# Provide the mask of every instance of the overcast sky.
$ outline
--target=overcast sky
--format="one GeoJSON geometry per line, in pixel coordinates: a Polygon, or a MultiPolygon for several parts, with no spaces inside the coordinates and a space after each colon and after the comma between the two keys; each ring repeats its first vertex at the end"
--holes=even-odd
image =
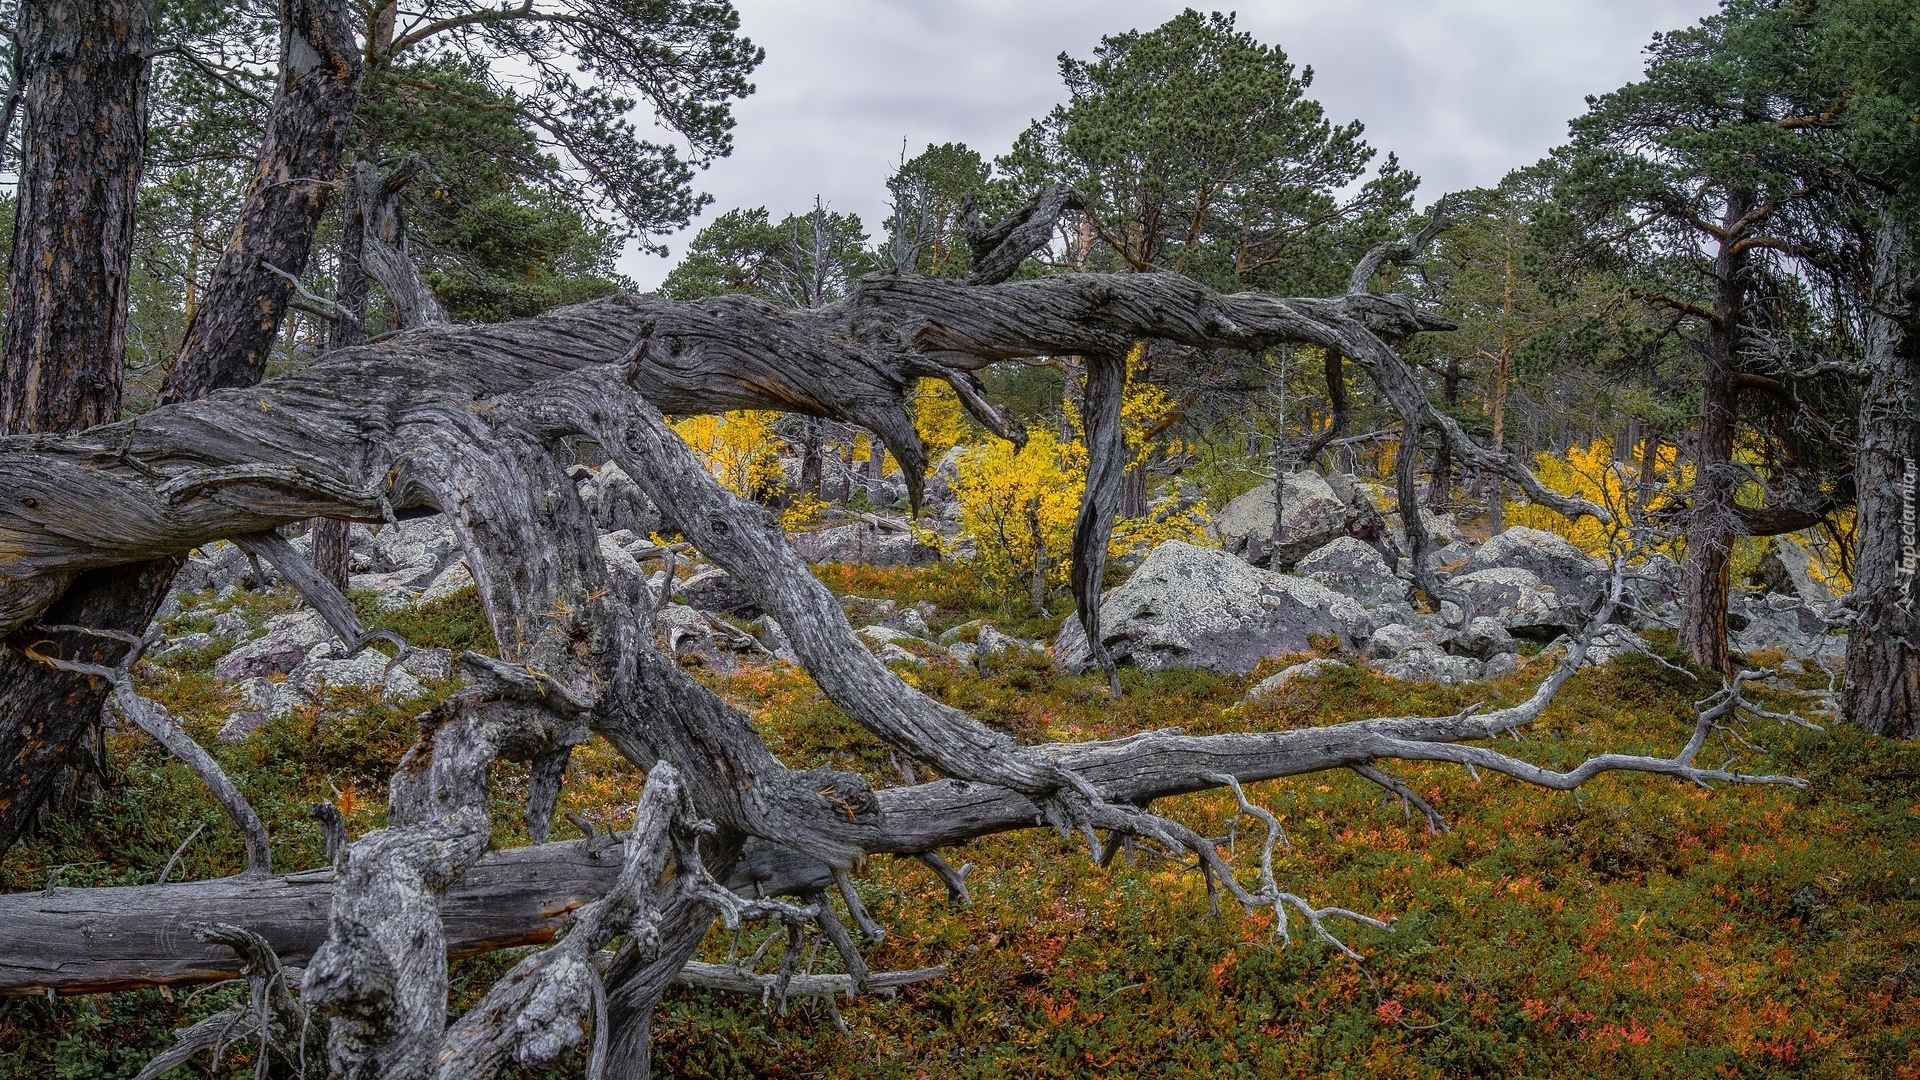
{"type": "MultiPolygon", "coordinates": [[[[990,158],[1005,151],[1020,131],[1064,98],[1055,59],[1062,51],[1086,59],[1102,35],[1158,26],[1189,4],[1139,0],[736,0],[746,34],[767,52],[754,78],[759,91],[736,107],[735,151],[695,180],[715,201],[690,229],[668,240],[670,259],[629,253],[620,267],[644,289],[656,286],[706,219],[733,207],[765,205],[775,216],[809,207],[816,193],[834,210],[858,213],[873,235],[886,215],[884,185],[906,139],[910,155],[932,143],[962,141],[990,158]]],[[[1558,144],[1588,94],[1605,92],[1637,77],[1652,33],[1691,24],[1715,8],[1714,0],[1247,0],[1237,6],[1240,26],[1314,71],[1313,93],[1336,123],[1359,118],[1376,149],[1395,152],[1421,178],[1420,203],[1459,188],[1490,184],[1558,144]]]]}

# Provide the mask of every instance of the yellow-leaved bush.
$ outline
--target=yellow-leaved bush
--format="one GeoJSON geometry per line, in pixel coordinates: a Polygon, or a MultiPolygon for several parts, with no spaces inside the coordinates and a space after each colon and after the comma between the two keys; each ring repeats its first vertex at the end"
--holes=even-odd
{"type": "MultiPolygon", "coordinates": [[[[922,441],[929,465],[936,464],[950,450],[956,446],[971,442],[978,438],[980,430],[968,417],[956,392],[946,382],[936,379],[921,379],[912,394],[914,426],[922,441]]],[[[889,454],[884,463],[890,473],[898,464],[889,454]]]]}
{"type": "MultiPolygon", "coordinates": [[[[974,564],[984,579],[1004,596],[1028,595],[1037,571],[1051,589],[1067,582],[1070,573],[1072,533],[1087,479],[1088,459],[1084,442],[1060,439],[1052,430],[1034,430],[1022,451],[995,437],[974,444],[956,460],[955,492],[961,508],[961,536],[974,542],[974,564]]],[[[1209,545],[1203,501],[1183,505],[1173,501],[1145,517],[1117,521],[1109,545],[1110,559],[1145,550],[1171,539],[1209,545]]],[[[1156,450],[1173,448],[1156,441],[1176,413],[1178,404],[1145,378],[1129,378],[1121,404],[1130,468],[1142,467],[1156,450]]],[[[955,427],[965,429],[955,400],[952,415],[926,406],[938,398],[922,398],[921,424],[951,419],[955,427]]],[[[1129,353],[1129,376],[1138,374],[1144,357],[1144,344],[1129,353]]],[[[1067,416],[1076,433],[1084,429],[1070,402],[1067,416]]],[[[938,435],[921,428],[930,450],[939,445],[938,435]]]]}
{"type": "Polygon", "coordinates": [[[1085,447],[1077,443],[1062,443],[1050,430],[1031,431],[1026,446],[1017,451],[1011,444],[996,438],[970,448],[957,459],[954,489],[961,507],[961,536],[975,543],[974,563],[983,577],[1005,596],[1024,595],[1042,561],[1049,587],[1067,581],[1073,527],[1085,486],[1087,469],[1085,447]]]}
{"type": "Polygon", "coordinates": [[[736,411],[718,415],[704,415],[669,420],[669,425],[685,440],[709,471],[724,487],[746,498],[762,500],[778,493],[785,481],[779,455],[782,443],[772,427],[778,414],[765,411],[736,411]]]}
{"type": "MultiPolygon", "coordinates": [[[[1613,441],[1601,436],[1582,448],[1575,445],[1564,456],[1543,451],[1535,457],[1534,473],[1547,488],[1599,504],[1623,521],[1650,526],[1656,519],[1672,517],[1672,511],[1687,501],[1696,476],[1693,464],[1678,462],[1678,448],[1664,443],[1655,448],[1651,481],[1643,486],[1640,463],[1645,461],[1645,443],[1635,446],[1631,464],[1615,460],[1613,441]]],[[[1554,510],[1528,502],[1510,501],[1505,504],[1505,523],[1557,533],[1588,554],[1607,555],[1612,529],[1590,518],[1572,520],[1554,510]]],[[[1836,543],[1829,537],[1811,530],[1791,537],[1812,555],[1811,574],[1831,588],[1842,593],[1851,587],[1836,543]]],[[[1731,573],[1737,582],[1757,573],[1768,541],[1760,538],[1740,537],[1735,539],[1731,573]]],[[[1647,547],[1678,559],[1684,557],[1684,535],[1669,531],[1647,547]]],[[[1735,495],[1744,505],[1758,497],[1758,488],[1735,495]]],[[[1851,512],[1836,521],[1843,534],[1851,530],[1851,512]]],[[[1658,535],[1658,531],[1648,527],[1645,535],[1658,535]]]]}
{"type": "MultiPolygon", "coordinates": [[[[1615,461],[1613,440],[1601,436],[1584,448],[1572,446],[1563,457],[1546,451],[1535,456],[1534,473],[1545,487],[1560,493],[1579,497],[1606,508],[1620,520],[1641,525],[1686,498],[1693,484],[1694,468],[1677,462],[1677,449],[1664,443],[1656,449],[1651,483],[1642,487],[1638,467],[1615,461]]],[[[1529,502],[1508,501],[1503,512],[1508,526],[1523,526],[1559,534],[1590,555],[1607,555],[1611,528],[1591,518],[1571,519],[1555,510],[1529,502]]],[[[1677,557],[1679,540],[1668,538],[1654,545],[1654,549],[1677,557]]],[[[1634,462],[1642,461],[1645,445],[1635,447],[1634,462]]]]}

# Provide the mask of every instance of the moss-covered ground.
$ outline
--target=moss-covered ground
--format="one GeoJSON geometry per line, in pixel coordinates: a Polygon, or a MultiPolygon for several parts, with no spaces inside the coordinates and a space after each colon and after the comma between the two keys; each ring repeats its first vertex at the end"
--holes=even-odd
{"type": "MultiPolygon", "coordinates": [[[[656,1068],[683,1077],[1456,1077],[1920,1077],[1920,749],[1837,727],[1818,732],[1767,723],[1741,733],[1759,749],[1710,747],[1709,755],[1808,778],[1811,788],[1704,789],[1650,776],[1604,776],[1577,793],[1552,793],[1446,766],[1399,769],[1454,827],[1440,836],[1350,773],[1254,784],[1247,793],[1279,814],[1292,841],[1277,863],[1281,884],[1309,898],[1395,919],[1394,933],[1338,927],[1366,959],[1363,968],[1314,940],[1277,941],[1270,916],[1210,915],[1199,876],[1156,860],[1094,868],[1081,847],[1039,830],[984,840],[947,855],[971,866],[972,906],[950,911],[938,881],[917,862],[877,858],[860,878],[865,903],[890,933],[868,956],[877,969],[948,965],[950,977],[839,1007],[846,1034],[818,1004],[795,1004],[784,1017],[749,999],[678,989],[665,1000],[656,1027],[656,1068]]],[[[1026,739],[1085,739],[1179,725],[1192,732],[1300,727],[1377,714],[1441,712],[1517,699],[1545,672],[1543,659],[1492,686],[1425,687],[1339,670],[1250,707],[1236,705],[1255,677],[1130,672],[1119,704],[1092,678],[1059,676],[1034,659],[980,673],[937,662],[907,673],[928,692],[1026,739]]],[[[137,735],[111,735],[106,796],[50,824],[0,862],[4,889],[150,883],[178,844],[205,825],[181,858],[186,877],[212,877],[240,867],[240,841],[190,775],[137,735]]],[[[385,777],[411,739],[417,703],[387,707],[365,696],[275,723],[247,742],[215,751],[269,823],[282,869],[316,865],[321,846],[304,808],[319,796],[342,803],[354,834],[379,826],[385,777]]],[[[170,1030],[233,1001],[237,986],[206,991],[0,1001],[0,1076],[126,1077],[169,1040],[170,1030]]],[[[1604,748],[1668,754],[1686,737],[1698,682],[1675,668],[1633,657],[1579,675],[1511,752],[1561,767],[1604,748]]],[[[752,714],[789,764],[854,767],[881,784],[901,782],[893,758],[790,668],[755,667],[705,679],[752,714]]],[[[829,571],[836,591],[937,604],[936,630],[983,616],[1035,637],[1053,624],[1004,611],[959,569],[829,571]]],[[[204,655],[145,670],[144,686],[209,743],[230,706],[204,655]]],[[[598,743],[577,756],[562,807],[612,825],[630,814],[640,775],[598,743]]],[[[419,643],[469,648],[485,638],[471,594],[384,621],[419,643]]],[[[525,842],[514,803],[523,772],[500,766],[496,846],[525,842]]],[[[1162,811],[1217,831],[1230,802],[1203,794],[1159,804],[1162,811]]],[[[512,960],[512,953],[463,963],[455,972],[463,1004],[512,960]]],[[[244,1051],[234,1052],[216,1075],[251,1075],[244,1051]]],[[[1235,858],[1250,873],[1258,849],[1243,834],[1235,858]]],[[[1784,686],[1768,698],[1780,708],[1806,705],[1784,686]]],[[[723,956],[730,942],[717,930],[707,948],[723,956]]],[[[249,598],[255,616],[283,601],[249,598]]]]}

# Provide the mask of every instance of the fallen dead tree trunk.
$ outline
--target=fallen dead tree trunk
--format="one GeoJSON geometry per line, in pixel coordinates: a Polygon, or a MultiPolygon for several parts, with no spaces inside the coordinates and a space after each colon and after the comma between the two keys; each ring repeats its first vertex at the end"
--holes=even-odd
{"type": "MultiPolygon", "coordinates": [[[[0,995],[48,992],[80,994],[158,985],[181,986],[238,977],[239,962],[229,949],[197,942],[185,928],[190,921],[247,925],[288,964],[303,964],[324,938],[334,873],[323,869],[274,878],[231,878],[208,882],[35,892],[0,896],[0,995]]],[[[1573,653],[1530,697],[1515,706],[1478,715],[1375,719],[1314,729],[1208,736],[1155,732],[1105,743],[1035,746],[1100,789],[1110,801],[1137,803],[1220,786],[1226,776],[1241,784],[1343,768],[1373,772],[1370,762],[1391,757],[1455,760],[1556,787],[1607,770],[1658,772],[1690,779],[1784,782],[1780,777],[1749,777],[1693,767],[1689,752],[1673,759],[1615,756],[1557,775],[1481,748],[1454,746],[1456,740],[1492,738],[1537,719],[1580,660],[1573,653]]],[[[620,875],[619,844],[605,835],[592,840],[563,842],[491,853],[474,864],[440,902],[449,958],[550,940],[580,906],[603,894],[620,875]]],[[[984,836],[1043,824],[1037,804],[1005,788],[940,780],[874,793],[883,827],[869,839],[869,854],[916,855],[984,836]]],[[[728,885],[748,896],[814,894],[833,887],[833,869],[788,848],[750,840],[728,874],[728,885]]],[[[1703,724],[1722,716],[1708,708],[1703,724]]]]}
{"type": "MultiPolygon", "coordinates": [[[[279,877],[240,877],[163,885],[89,889],[64,888],[0,896],[0,993],[95,993],[156,986],[183,986],[239,977],[240,961],[229,948],[197,941],[186,928],[189,921],[243,925],[266,940],[285,963],[302,966],[324,939],[335,874],[327,868],[279,877]]],[[[496,852],[475,864],[442,904],[450,958],[549,940],[572,911],[605,892],[620,873],[619,858],[590,852],[585,841],[496,852]]]]}

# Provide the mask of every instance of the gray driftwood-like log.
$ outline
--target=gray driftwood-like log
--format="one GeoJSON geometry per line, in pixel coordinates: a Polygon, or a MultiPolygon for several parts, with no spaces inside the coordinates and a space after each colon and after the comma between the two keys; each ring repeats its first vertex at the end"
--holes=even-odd
{"type": "MultiPolygon", "coordinates": [[[[0,993],[86,993],[156,984],[185,985],[234,977],[238,963],[229,953],[187,941],[186,921],[232,922],[244,918],[288,963],[304,963],[322,939],[334,874],[322,869],[271,879],[232,878],[202,883],[47,891],[0,896],[0,993]]],[[[1109,742],[1036,746],[1032,749],[1071,769],[1116,802],[1141,803],[1221,785],[1208,774],[1229,776],[1242,784],[1351,767],[1382,759],[1456,760],[1546,786],[1565,787],[1606,770],[1647,771],[1703,780],[1781,780],[1694,769],[1691,758],[1599,758],[1564,774],[1549,774],[1509,757],[1453,743],[1492,738],[1520,729],[1539,716],[1581,659],[1572,652],[1527,700],[1507,709],[1465,716],[1382,718],[1313,729],[1207,736],[1154,732],[1109,742]]],[[[622,870],[617,846],[602,840],[564,842],[492,853],[477,861],[445,896],[441,913],[449,956],[547,941],[575,910],[607,890],[622,870]]],[[[864,849],[871,854],[917,854],[1040,823],[1041,811],[1032,801],[1000,787],[939,780],[873,792],[880,823],[864,849]]],[[[773,842],[749,840],[726,880],[734,889],[751,894],[805,894],[831,885],[830,867],[773,842]]],[[[1709,723],[1726,715],[1706,708],[1709,723]]]]}
{"type": "MultiPolygon", "coordinates": [[[[974,373],[995,360],[1056,353],[1109,358],[1091,397],[1115,421],[1127,350],[1144,338],[1250,350],[1285,340],[1316,343],[1360,363],[1403,415],[1439,430],[1471,466],[1502,470],[1541,501],[1576,513],[1599,510],[1544,490],[1523,467],[1476,447],[1432,407],[1386,339],[1443,326],[1404,298],[1355,293],[1327,300],[1218,294],[1174,274],[955,283],[898,275],[867,277],[841,305],[794,311],[739,297],[684,303],[619,296],[507,325],[412,330],[381,344],[340,350],[301,374],[188,402],[68,437],[0,439],[0,632],[33,631],[75,577],[320,515],[376,521],[419,512],[444,514],[463,546],[499,655],[463,654],[464,690],[433,707],[391,782],[386,826],[351,841],[332,828],[326,876],[0,897],[6,988],[88,989],[197,980],[236,969],[255,940],[221,930],[192,941],[152,913],[163,902],[244,931],[304,968],[297,1008],[326,1029],[327,1073],[340,1076],[490,1075],[511,1061],[543,1061],[590,1025],[594,1060],[616,1075],[645,1075],[651,1009],[713,921],[781,921],[789,944],[775,984],[784,995],[806,934],[834,944],[856,988],[870,977],[826,894],[837,890],[863,932],[878,937],[846,877],[870,853],[922,854],[978,836],[1045,824],[1082,833],[1097,860],[1121,837],[1193,859],[1210,884],[1249,908],[1272,907],[1283,931],[1291,914],[1334,945],[1327,918],[1383,923],[1282,890],[1271,867],[1277,823],[1240,792],[1243,781],[1354,767],[1389,759],[1457,761],[1558,788],[1621,768],[1708,781],[1789,782],[1694,766],[1705,726],[1675,759],[1606,755],[1563,775],[1464,742],[1495,736],[1535,719],[1585,655],[1586,635],[1527,703],[1485,715],[1371,720],[1300,732],[1193,737],[1160,732],[1107,743],[1025,747],[908,686],[869,654],[765,509],[723,490],[665,424],[661,414],[767,407],[848,420],[880,433],[917,486],[926,460],[906,407],[919,377],[948,379],[984,423],[1018,434],[984,397],[974,373]],[[653,648],[647,587],[610,571],[562,458],[579,438],[597,441],[691,541],[780,619],[807,671],[848,716],[946,778],[877,793],[853,773],[785,768],[738,711],[653,648]],[[594,732],[653,774],[622,858],[599,861],[579,844],[488,857],[487,773],[497,758],[536,764],[528,823],[543,837],[568,753],[594,732]],[[1202,833],[1145,809],[1156,798],[1225,785],[1269,833],[1257,883],[1246,886],[1202,833]],[[552,938],[494,990],[477,1018],[448,1027],[446,957],[468,950],[552,938]],[[589,961],[616,936],[625,939],[603,976],[589,961]],[[758,898],[797,894],[800,906],[758,898]]],[[[1114,484],[1099,480],[1077,530],[1080,606],[1091,621],[1114,484]]],[[[1094,473],[1120,463],[1118,424],[1099,421],[1094,473]]],[[[323,611],[341,606],[317,576],[288,566],[323,611]]],[[[1004,229],[1005,244],[1032,244],[1031,221],[1004,229]]],[[[1018,252],[993,249],[975,264],[1000,268],[1018,252]]],[[[247,541],[279,560],[294,558],[284,545],[247,541]]],[[[261,1011],[262,1038],[289,1026],[261,1011]]],[[[342,634],[361,633],[335,609],[342,634]]]]}

